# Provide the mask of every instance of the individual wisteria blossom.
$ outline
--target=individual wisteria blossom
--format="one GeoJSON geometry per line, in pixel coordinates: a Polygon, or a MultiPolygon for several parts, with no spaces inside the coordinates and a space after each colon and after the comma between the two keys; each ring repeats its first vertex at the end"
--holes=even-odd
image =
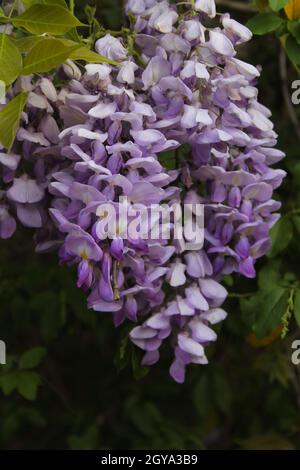
{"type": "Polygon", "coordinates": [[[285,175],[285,171],[271,168],[285,155],[275,148],[277,136],[270,120],[270,111],[257,101],[258,68],[238,59],[236,46],[251,39],[251,32],[228,15],[217,15],[214,0],[203,0],[178,6],[165,0],[128,0],[125,11],[134,22],[135,51],[128,52],[124,39],[107,34],[96,41],[95,51],[117,62],[118,66],[96,63],[86,65],[84,73],[70,60],[57,70],[60,86],[54,87],[52,77],[23,77],[6,95],[8,101],[22,88],[29,94],[11,155],[0,148],[2,175],[0,210],[0,237],[7,238],[13,235],[17,219],[25,226],[35,228],[36,250],[41,252],[56,248],[61,262],[77,266],[77,285],[86,291],[89,306],[96,311],[111,313],[116,327],[126,321],[134,322],[130,335],[132,342],[144,351],[142,365],[151,365],[159,361],[161,345],[167,341],[175,351],[169,372],[175,381],[183,383],[187,364],[208,364],[205,348],[217,339],[213,326],[227,317],[222,305],[228,293],[222,284],[223,276],[234,273],[251,278],[255,277],[255,261],[266,253],[270,245],[269,230],[277,220],[280,203],[271,197],[285,175]],[[203,204],[205,209],[205,240],[203,246],[193,240],[175,239],[173,222],[168,237],[161,217],[154,220],[162,235],[155,239],[151,238],[151,227],[144,224],[138,237],[124,237],[127,226],[120,221],[112,238],[107,236],[114,223],[107,210],[107,203],[120,215],[140,203],[148,209],[154,204],[163,204],[170,208],[188,203],[203,204]],[[166,150],[171,157],[172,169],[165,161],[166,150]]]}

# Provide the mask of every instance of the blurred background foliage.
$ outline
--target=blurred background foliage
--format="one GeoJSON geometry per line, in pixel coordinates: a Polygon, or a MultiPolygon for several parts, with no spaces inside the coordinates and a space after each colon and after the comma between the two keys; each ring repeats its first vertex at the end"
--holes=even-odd
{"type": "MultiPolygon", "coordinates": [[[[139,353],[126,343],[126,325],[121,331],[114,328],[110,316],[87,310],[85,296],[75,285],[75,273],[69,268],[58,266],[56,255],[34,255],[30,231],[19,231],[12,240],[0,242],[0,338],[7,343],[7,364],[0,367],[0,449],[294,449],[300,449],[300,368],[291,364],[292,340],[300,338],[300,298],[298,291],[300,276],[300,124],[300,106],[293,106],[290,101],[292,81],[299,78],[297,68],[288,60],[275,33],[253,37],[252,42],[240,48],[240,58],[264,66],[259,88],[261,102],[272,109],[274,122],[279,136],[279,147],[288,154],[283,164],[289,175],[277,195],[283,202],[283,217],[273,231],[273,246],[269,255],[257,265],[258,277],[256,281],[227,277],[226,282],[230,294],[225,306],[229,314],[228,319],[218,327],[219,339],[209,350],[210,365],[190,367],[185,385],[177,385],[168,377],[169,355],[163,351],[163,360],[149,371],[139,366],[139,353]]],[[[121,2],[116,0],[83,1],[77,0],[75,12],[80,19],[86,20],[86,5],[90,6],[87,13],[107,28],[119,29],[122,22],[121,2]]],[[[252,17],[258,6],[263,14],[268,2],[219,1],[219,11],[227,11],[244,24],[252,17]]]]}

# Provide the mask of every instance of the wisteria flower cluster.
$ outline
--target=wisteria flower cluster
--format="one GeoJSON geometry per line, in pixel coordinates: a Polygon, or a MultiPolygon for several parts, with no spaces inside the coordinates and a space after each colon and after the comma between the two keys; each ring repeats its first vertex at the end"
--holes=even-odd
{"type": "Polygon", "coordinates": [[[277,136],[273,129],[269,110],[258,102],[256,83],[259,76],[259,69],[236,58],[238,45],[251,39],[251,32],[226,14],[217,16],[214,0],[198,0],[185,5],[170,4],[167,0],[128,0],[126,12],[132,24],[130,48],[123,39],[107,34],[96,41],[95,48],[98,53],[118,62],[119,66],[95,63],[86,65],[84,74],[71,60],[61,66],[54,76],[24,77],[7,94],[8,102],[21,88],[29,93],[14,147],[10,154],[0,148],[2,182],[0,216],[0,236],[10,238],[16,229],[16,220],[35,229],[36,248],[39,253],[56,247],[61,262],[77,266],[77,285],[86,291],[90,308],[100,312],[111,312],[116,327],[128,319],[135,324],[130,333],[131,341],[144,351],[142,364],[151,365],[159,361],[159,349],[166,340],[175,350],[169,374],[180,384],[185,380],[185,369],[188,364],[206,364],[205,347],[218,337],[211,326],[226,318],[226,313],[221,307],[228,293],[221,282],[225,275],[235,273],[251,278],[255,277],[255,261],[266,253],[270,245],[269,231],[278,218],[279,202],[272,199],[273,191],[281,184],[285,171],[270,168],[285,155],[275,148],[277,136]],[[103,237],[108,221],[101,208],[109,202],[119,210],[121,196],[125,205],[142,204],[149,208],[152,204],[203,203],[205,210],[205,240],[204,247],[162,236],[153,241],[150,236],[134,239],[122,237],[125,227],[119,226],[117,235],[112,239],[103,237]],[[173,168],[168,165],[165,154],[175,161],[173,168]]]}

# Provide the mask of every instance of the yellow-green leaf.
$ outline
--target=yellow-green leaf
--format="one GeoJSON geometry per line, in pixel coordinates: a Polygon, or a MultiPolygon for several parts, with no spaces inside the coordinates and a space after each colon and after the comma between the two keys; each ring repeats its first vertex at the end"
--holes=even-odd
{"type": "Polygon", "coordinates": [[[66,37],[67,37],[71,40],[75,41],[75,42],[79,43],[81,42],[81,38],[78,33],[76,28],[72,28],[71,30],[66,33],[66,37]]]}
{"type": "Polygon", "coordinates": [[[28,8],[32,6],[32,5],[39,4],[51,5],[52,4],[59,5],[67,9],[68,9],[68,6],[65,0],[23,0],[23,4],[28,8]]]}
{"type": "Polygon", "coordinates": [[[32,35],[34,36],[21,37],[23,38],[15,39],[14,42],[15,44],[18,48],[21,53],[28,53],[30,49],[34,46],[40,41],[45,39],[46,38],[42,36],[38,36],[32,35]]]}
{"type": "Polygon", "coordinates": [[[6,85],[10,85],[18,76],[22,68],[22,57],[18,49],[12,40],[8,35],[0,33],[0,80],[4,82],[6,85]]]}
{"type": "Polygon", "coordinates": [[[283,8],[288,2],[288,0],[269,0],[269,3],[272,10],[277,12],[283,8]]]}
{"type": "Polygon", "coordinates": [[[21,74],[28,75],[33,73],[42,72],[46,72],[65,62],[70,56],[80,45],[76,44],[71,46],[65,44],[58,39],[50,38],[46,38],[38,42],[35,46],[33,46],[30,50],[24,61],[24,67],[21,74]]]}
{"type": "Polygon", "coordinates": [[[4,82],[1,79],[0,82],[0,104],[4,104],[5,102],[6,87],[4,82]]]}
{"type": "Polygon", "coordinates": [[[81,22],[67,10],[61,6],[57,5],[49,5],[35,4],[19,16],[13,17],[11,21],[15,27],[20,27],[25,29],[34,34],[40,34],[47,33],[55,35],[59,35],[63,34],[77,26],[84,26],[81,22]]]}
{"type": "Polygon", "coordinates": [[[109,59],[93,51],[92,51],[86,47],[80,47],[73,52],[72,53],[70,57],[73,60],[83,60],[90,63],[100,63],[105,62],[114,65],[119,65],[114,61],[109,59]]]}
{"type": "Polygon", "coordinates": [[[26,102],[27,97],[27,93],[22,92],[0,110],[0,141],[6,149],[10,150],[14,141],[19,124],[20,118],[26,102]]]}

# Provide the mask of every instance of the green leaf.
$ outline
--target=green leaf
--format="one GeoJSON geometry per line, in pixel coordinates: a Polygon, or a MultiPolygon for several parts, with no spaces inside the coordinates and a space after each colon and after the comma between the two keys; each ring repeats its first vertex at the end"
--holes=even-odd
{"type": "Polygon", "coordinates": [[[284,20],[279,17],[273,13],[264,13],[255,16],[250,19],[246,25],[254,33],[252,34],[261,35],[274,31],[283,24],[284,20]]]}
{"type": "Polygon", "coordinates": [[[206,374],[203,373],[199,378],[194,388],[193,397],[193,402],[196,409],[200,417],[204,417],[210,408],[212,404],[212,398],[211,385],[206,374]]]}
{"type": "Polygon", "coordinates": [[[279,264],[275,262],[273,266],[273,264],[264,266],[259,272],[258,283],[259,288],[260,290],[264,290],[269,289],[275,287],[279,284],[282,279],[282,274],[280,269],[278,265],[279,264]]]}
{"type": "Polygon", "coordinates": [[[276,432],[270,432],[270,433],[252,436],[246,439],[237,439],[236,442],[243,448],[241,449],[250,450],[293,450],[294,448],[293,443],[288,440],[285,436],[277,434],[276,432]]]}
{"type": "Polygon", "coordinates": [[[257,9],[261,12],[265,11],[268,7],[268,0],[255,0],[255,5],[257,9]]]}
{"type": "Polygon", "coordinates": [[[270,250],[268,254],[270,257],[274,257],[286,249],[293,237],[293,226],[289,218],[284,217],[279,220],[271,230],[270,233],[272,240],[272,245],[270,250]]]}
{"type": "Polygon", "coordinates": [[[288,303],[289,290],[278,286],[266,293],[262,293],[261,297],[259,297],[258,302],[256,306],[257,310],[256,320],[253,326],[253,330],[257,337],[259,339],[263,338],[272,332],[280,323],[282,317],[286,311],[288,303]]]}
{"type": "Polygon", "coordinates": [[[128,343],[128,338],[129,331],[128,334],[124,335],[122,339],[121,339],[117,348],[116,353],[114,359],[114,364],[118,371],[120,371],[125,368],[128,364],[130,359],[130,349],[128,343]]]}
{"type": "Polygon", "coordinates": [[[285,43],[285,46],[287,54],[292,63],[296,65],[300,64],[300,46],[297,41],[293,36],[289,35],[285,43]]]}
{"type": "Polygon", "coordinates": [[[46,354],[46,348],[42,347],[35,347],[23,353],[20,358],[19,364],[19,368],[22,369],[31,369],[36,367],[41,363],[44,358],[46,354]]]}
{"type": "Polygon", "coordinates": [[[6,101],[2,102],[2,99],[5,99],[6,92],[6,88],[5,84],[1,79],[0,82],[0,104],[6,103],[4,102],[6,101]]]}
{"type": "Polygon", "coordinates": [[[166,169],[171,170],[176,169],[177,165],[176,158],[176,151],[172,150],[168,151],[162,152],[159,154],[159,161],[163,167],[164,166],[166,169]]]}
{"type": "Polygon", "coordinates": [[[38,388],[41,383],[41,380],[39,376],[36,372],[27,371],[25,372],[19,372],[18,375],[18,392],[25,398],[29,400],[35,400],[37,393],[38,388]]]}
{"type": "Polygon", "coordinates": [[[294,215],[292,221],[293,219],[293,223],[298,233],[300,234],[300,216],[298,215],[294,215]]]}
{"type": "Polygon", "coordinates": [[[53,5],[58,5],[66,9],[68,9],[68,6],[65,0],[23,0],[23,4],[28,8],[36,4],[53,5]]]}
{"type": "Polygon", "coordinates": [[[300,23],[297,21],[288,21],[287,23],[287,27],[289,31],[294,37],[297,41],[299,44],[300,42],[300,23]]]}
{"type": "Polygon", "coordinates": [[[286,312],[291,288],[290,284],[284,281],[284,277],[280,266],[277,261],[268,263],[259,273],[258,280],[258,291],[254,293],[249,297],[240,299],[240,305],[243,317],[245,318],[246,322],[252,329],[258,339],[268,336],[281,322],[283,316],[286,312]]]}
{"type": "Polygon", "coordinates": [[[83,433],[79,435],[71,435],[68,439],[69,445],[72,451],[73,450],[95,450],[98,448],[99,440],[99,432],[97,426],[93,425],[92,425],[83,433]]]}
{"type": "Polygon", "coordinates": [[[86,47],[79,47],[71,54],[70,59],[75,60],[84,60],[85,62],[92,63],[100,63],[104,62],[109,63],[113,65],[118,65],[118,63],[99,54],[93,51],[92,51],[86,47]]]}
{"type": "Polygon", "coordinates": [[[141,363],[141,359],[142,357],[139,350],[134,346],[133,345],[132,352],[132,358],[131,356],[132,361],[132,365],[133,375],[135,380],[139,380],[141,379],[149,373],[149,367],[142,366],[141,363]]]}
{"type": "Polygon", "coordinates": [[[71,55],[79,46],[76,42],[74,46],[68,46],[58,39],[50,38],[46,38],[41,41],[38,41],[36,45],[31,48],[24,62],[24,66],[22,74],[27,75],[38,72],[47,72],[66,61],[71,55]]]}
{"type": "Polygon", "coordinates": [[[217,406],[225,415],[230,416],[231,414],[231,410],[233,398],[229,380],[223,374],[222,376],[220,372],[213,377],[213,392],[215,401],[217,406]]]}
{"type": "Polygon", "coordinates": [[[15,44],[18,48],[21,53],[28,53],[33,46],[34,46],[40,41],[45,39],[45,37],[32,35],[32,36],[23,37],[18,39],[15,39],[15,44]]]}
{"type": "Polygon", "coordinates": [[[269,3],[272,10],[277,12],[278,11],[284,7],[288,2],[288,0],[269,0],[269,3]]]}
{"type": "Polygon", "coordinates": [[[300,291],[297,291],[296,296],[295,294],[294,305],[294,316],[298,326],[300,327],[300,291]]]}
{"type": "Polygon", "coordinates": [[[72,28],[71,30],[66,33],[66,37],[73,41],[80,43],[81,41],[81,37],[80,37],[76,28],[72,28]]]}
{"type": "Polygon", "coordinates": [[[15,27],[20,27],[25,29],[33,34],[40,34],[47,33],[55,35],[61,35],[77,26],[84,26],[81,22],[66,9],[58,5],[47,5],[35,4],[19,16],[13,17],[11,21],[15,27]]]}
{"type": "Polygon", "coordinates": [[[223,278],[224,283],[228,286],[231,287],[233,286],[234,282],[234,280],[232,276],[230,275],[225,275],[223,278]]]}
{"type": "Polygon", "coordinates": [[[0,110],[0,141],[6,149],[10,150],[15,138],[22,112],[24,108],[26,101],[27,97],[27,93],[22,92],[0,110]]]}
{"type": "Polygon", "coordinates": [[[5,396],[9,395],[17,388],[18,384],[18,373],[16,372],[10,372],[0,376],[0,386],[5,396]]]}
{"type": "Polygon", "coordinates": [[[22,68],[22,57],[20,52],[12,40],[8,35],[0,33],[0,80],[4,82],[7,86],[13,83],[18,76],[22,68]]]}

